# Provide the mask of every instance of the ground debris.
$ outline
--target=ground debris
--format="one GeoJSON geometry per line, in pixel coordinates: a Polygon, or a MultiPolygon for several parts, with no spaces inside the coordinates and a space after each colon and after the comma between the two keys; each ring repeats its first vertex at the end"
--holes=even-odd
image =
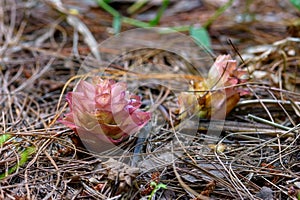
{"type": "Polygon", "coordinates": [[[259,193],[256,194],[256,196],[264,200],[273,200],[273,190],[271,188],[264,186],[263,186],[259,192],[259,193]]]}

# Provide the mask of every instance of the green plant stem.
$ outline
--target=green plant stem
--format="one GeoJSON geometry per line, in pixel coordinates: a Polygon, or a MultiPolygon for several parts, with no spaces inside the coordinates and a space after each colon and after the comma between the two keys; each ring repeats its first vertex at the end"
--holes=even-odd
{"type": "Polygon", "coordinates": [[[114,18],[115,25],[114,29],[118,29],[118,21],[119,19],[122,23],[126,23],[134,26],[143,28],[152,27],[158,23],[163,13],[167,7],[169,3],[169,0],[164,0],[162,6],[158,12],[156,17],[155,18],[155,19],[148,23],[138,20],[122,16],[120,13],[109,5],[103,0],[97,0],[98,5],[102,8],[107,12],[111,14],[114,18]]]}
{"type": "Polygon", "coordinates": [[[149,23],[142,22],[142,21],[126,17],[122,17],[121,20],[123,22],[134,26],[143,28],[152,27],[149,23]]]}
{"type": "Polygon", "coordinates": [[[163,0],[162,5],[159,9],[157,13],[155,18],[148,23],[153,26],[158,24],[164,12],[168,6],[170,2],[169,0],[163,0]]]}
{"type": "Polygon", "coordinates": [[[229,8],[232,4],[234,0],[228,0],[228,2],[226,3],[217,10],[212,17],[210,17],[202,27],[206,29],[208,29],[215,20],[229,8]]]}
{"type": "Polygon", "coordinates": [[[136,2],[127,9],[127,12],[130,14],[132,14],[136,12],[144,6],[149,0],[137,0],[136,2]]]}
{"type": "Polygon", "coordinates": [[[103,0],[97,0],[98,5],[103,8],[103,9],[109,13],[113,16],[115,17],[119,17],[121,16],[119,12],[110,6],[103,0]]]}

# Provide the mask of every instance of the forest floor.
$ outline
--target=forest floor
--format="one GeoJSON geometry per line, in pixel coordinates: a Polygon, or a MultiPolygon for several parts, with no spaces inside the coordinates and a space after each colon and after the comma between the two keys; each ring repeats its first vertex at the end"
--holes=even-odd
{"type": "Polygon", "coordinates": [[[165,10],[163,5],[169,1],[149,1],[136,10],[132,10],[137,1],[114,0],[110,4],[102,3],[102,8],[94,0],[42,0],[5,0],[0,2],[0,189],[0,199],[182,199],[265,199],[300,199],[300,78],[300,11],[287,0],[235,1],[212,0],[170,1],[165,10]],[[126,81],[130,90],[141,96],[145,104],[143,109],[148,109],[149,102],[156,102],[151,108],[152,116],[150,128],[140,146],[138,138],[131,136],[124,142],[107,151],[92,152],[72,130],[57,121],[69,111],[65,98],[66,93],[72,91],[82,76],[95,71],[104,78],[108,76],[113,79],[126,81]],[[177,94],[188,90],[188,84],[195,78],[204,79],[217,56],[227,54],[238,61],[240,69],[247,71],[248,81],[238,86],[247,92],[223,119],[198,119],[185,122],[178,119],[177,94]],[[176,40],[178,36],[184,38],[184,43],[193,37],[207,44],[206,48],[191,41],[188,48],[176,40]],[[178,32],[154,34],[158,27],[167,27],[178,32]],[[159,20],[153,20],[160,11],[162,15],[159,20]],[[173,127],[178,123],[183,126],[179,129],[173,127]],[[187,60],[194,63],[193,70],[187,60]],[[177,77],[185,77],[182,82],[177,77]],[[155,72],[152,77],[146,75],[155,72]],[[192,32],[191,27],[198,33],[192,32]]]}

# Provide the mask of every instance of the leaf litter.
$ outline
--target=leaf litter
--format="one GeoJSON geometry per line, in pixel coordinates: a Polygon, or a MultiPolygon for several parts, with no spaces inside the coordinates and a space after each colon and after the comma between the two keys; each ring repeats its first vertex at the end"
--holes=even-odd
{"type": "MultiPolygon", "coordinates": [[[[107,49],[96,52],[93,46],[95,41],[102,41],[112,35],[108,31],[112,18],[106,13],[90,5],[81,6],[91,12],[77,15],[77,22],[90,30],[89,34],[84,34],[66,19],[73,13],[62,13],[45,2],[1,0],[1,16],[0,83],[0,125],[1,134],[0,147],[0,199],[147,199],[150,194],[152,199],[288,199],[296,199],[299,194],[299,158],[300,154],[299,139],[299,41],[295,32],[295,24],[285,24],[281,21],[254,21],[237,23],[236,18],[244,13],[243,3],[237,1],[239,6],[227,10],[236,9],[235,17],[232,13],[220,16],[209,28],[209,32],[214,38],[212,46],[216,54],[229,53],[235,55],[231,47],[224,45],[227,38],[231,38],[238,47],[245,61],[243,68],[247,67],[252,80],[243,85],[252,94],[241,98],[236,107],[230,112],[225,121],[200,119],[196,135],[183,134],[189,130],[174,130],[171,121],[176,119],[177,100],[175,95],[163,86],[158,86],[160,82],[172,82],[172,77],[157,77],[152,87],[143,87],[134,85],[137,77],[146,80],[150,78],[138,73],[129,84],[137,88],[137,92],[150,100],[145,106],[157,103],[148,137],[142,143],[139,162],[132,164],[136,138],[133,137],[121,144],[122,154],[116,150],[100,155],[86,151],[79,138],[70,130],[55,121],[65,110],[64,102],[59,102],[62,89],[71,77],[75,77],[86,55],[91,52],[96,56],[104,52],[113,54],[115,49],[107,49]],[[222,126],[221,138],[210,137],[206,133],[208,129],[219,130],[222,126]],[[149,186],[152,180],[157,184],[163,184],[167,187],[151,193],[155,188],[149,186]]],[[[142,70],[127,67],[146,63],[154,63],[168,71],[175,70],[175,74],[191,74],[186,62],[170,53],[151,49],[146,49],[130,53],[114,62],[107,75],[118,80],[130,76],[123,69],[135,72],[142,70]]],[[[263,1],[265,10],[261,11],[254,2],[249,8],[250,13],[267,20],[268,10],[277,9],[283,19],[295,19],[295,12],[282,12],[288,5],[278,6],[277,2],[263,1]]],[[[177,23],[199,15],[199,11],[195,9],[188,13],[176,11],[177,23]]],[[[203,3],[208,6],[200,21],[213,12],[215,4],[203,3]]],[[[161,25],[172,26],[170,16],[161,19],[161,25]]],[[[66,92],[71,91],[76,84],[71,80],[66,88],[66,92]]],[[[94,66],[101,67],[98,61],[90,61],[94,66]]],[[[72,1],[66,1],[65,5],[72,7],[72,1]]],[[[124,25],[124,29],[129,29],[129,25],[124,25]]]]}

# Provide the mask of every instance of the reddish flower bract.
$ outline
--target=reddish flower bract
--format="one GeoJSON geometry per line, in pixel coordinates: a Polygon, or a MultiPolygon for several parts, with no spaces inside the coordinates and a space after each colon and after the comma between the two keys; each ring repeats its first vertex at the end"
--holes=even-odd
{"type": "Polygon", "coordinates": [[[238,83],[243,83],[247,81],[247,72],[243,70],[237,68],[237,61],[232,59],[230,55],[219,55],[212,66],[209,71],[207,77],[204,81],[195,83],[191,86],[189,92],[183,92],[178,96],[178,101],[180,108],[180,113],[183,113],[182,118],[188,115],[194,114],[198,114],[200,118],[223,119],[235,106],[238,102],[241,96],[249,93],[245,90],[240,89],[236,87],[238,83]]]}
{"type": "Polygon", "coordinates": [[[99,77],[95,77],[92,84],[86,81],[80,81],[75,91],[68,93],[66,98],[70,108],[70,112],[66,114],[64,118],[59,120],[62,123],[72,129],[79,134],[90,134],[91,138],[98,138],[103,141],[115,144],[120,142],[129,135],[136,133],[139,130],[150,120],[151,116],[149,112],[145,112],[139,109],[141,105],[141,99],[139,96],[130,94],[126,91],[127,87],[126,83],[122,82],[116,82],[113,80],[103,80],[99,77]]]}

